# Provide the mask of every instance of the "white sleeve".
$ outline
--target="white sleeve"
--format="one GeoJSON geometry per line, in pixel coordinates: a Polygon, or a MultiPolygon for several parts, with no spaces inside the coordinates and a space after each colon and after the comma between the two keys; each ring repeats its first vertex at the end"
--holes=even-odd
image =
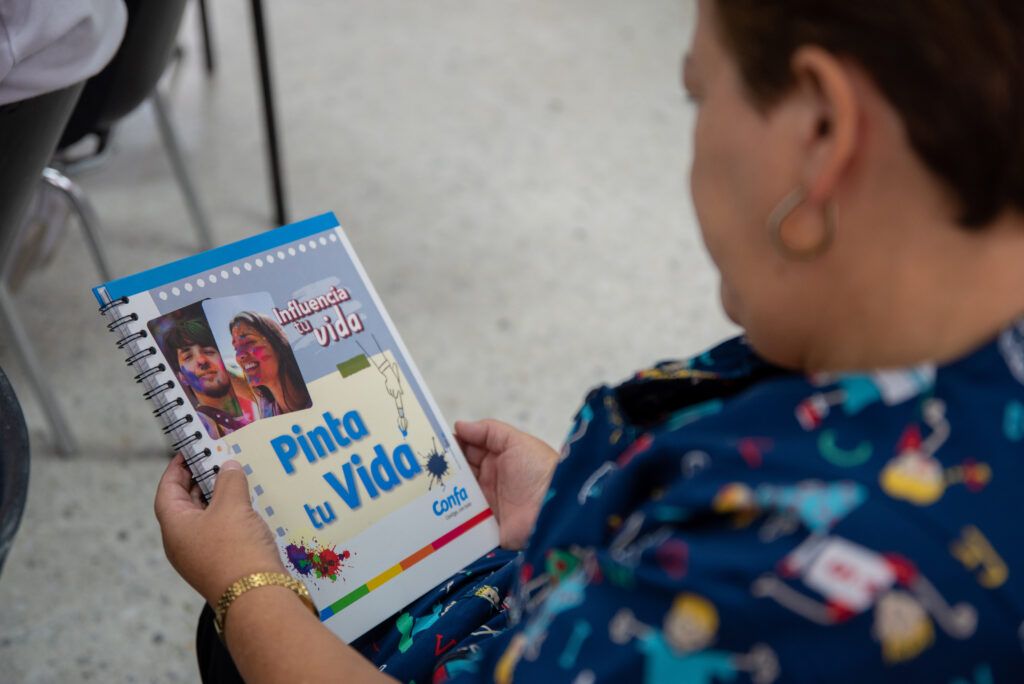
{"type": "Polygon", "coordinates": [[[120,44],[125,30],[127,15],[123,0],[0,0],[0,105],[29,98],[69,86],[95,75],[110,61],[120,44]]]}

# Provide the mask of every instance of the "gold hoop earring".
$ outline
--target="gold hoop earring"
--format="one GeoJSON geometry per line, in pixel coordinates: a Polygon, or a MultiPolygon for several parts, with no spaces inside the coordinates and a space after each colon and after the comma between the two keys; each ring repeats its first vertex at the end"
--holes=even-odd
{"type": "Polygon", "coordinates": [[[827,202],[824,211],[824,223],[825,231],[822,240],[816,245],[808,249],[795,249],[786,243],[781,233],[783,221],[805,200],[806,192],[802,187],[796,189],[783,198],[767,218],[767,225],[772,241],[778,251],[784,256],[793,260],[804,261],[813,260],[826,252],[834,240],[837,226],[837,208],[834,201],[827,202]]]}

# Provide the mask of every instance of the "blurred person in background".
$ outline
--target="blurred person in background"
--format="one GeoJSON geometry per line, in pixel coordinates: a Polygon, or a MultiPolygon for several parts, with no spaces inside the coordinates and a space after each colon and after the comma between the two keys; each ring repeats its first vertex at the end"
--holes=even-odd
{"type": "MultiPolygon", "coordinates": [[[[226,618],[226,652],[211,632],[208,612],[199,626],[200,669],[207,681],[245,681],[474,681],[525,682],[1020,681],[1024,673],[1024,551],[1017,529],[1019,490],[1024,472],[1024,6],[1016,0],[885,2],[878,0],[699,0],[697,31],[685,60],[683,81],[697,108],[691,188],[706,246],[721,275],[722,306],[745,333],[687,361],[660,363],[619,386],[591,391],[560,452],[500,421],[457,422],[456,435],[499,520],[503,545],[351,645],[340,642],[288,588],[261,586],[234,601],[226,618]]],[[[160,483],[155,504],[168,557],[182,576],[213,605],[233,582],[254,572],[284,569],[271,534],[251,507],[245,475],[233,461],[223,466],[210,507],[199,505],[179,455],[160,483]]]]}
{"type": "Polygon", "coordinates": [[[0,0],[0,105],[27,99],[81,82],[99,72],[113,57],[123,37],[127,19],[127,15],[123,0],[0,0]]]}
{"type": "MultiPolygon", "coordinates": [[[[19,107],[18,103],[74,87],[100,72],[114,56],[121,43],[126,29],[127,13],[123,0],[0,0],[0,107],[19,107]]],[[[18,254],[7,276],[9,286],[16,289],[33,267],[49,258],[63,231],[69,211],[64,197],[41,184],[19,234],[10,249],[18,254]]],[[[0,153],[0,165],[6,166],[3,154],[11,151],[3,149],[0,153]]],[[[6,118],[0,117],[0,127],[9,125],[6,118]]]]}

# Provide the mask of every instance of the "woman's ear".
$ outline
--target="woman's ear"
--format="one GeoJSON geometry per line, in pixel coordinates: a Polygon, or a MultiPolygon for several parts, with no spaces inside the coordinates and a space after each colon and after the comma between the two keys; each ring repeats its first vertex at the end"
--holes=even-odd
{"type": "Polygon", "coordinates": [[[822,205],[834,196],[838,186],[854,160],[859,135],[860,107],[849,65],[843,63],[833,54],[815,45],[798,48],[792,59],[792,67],[796,80],[797,94],[808,115],[804,125],[805,156],[801,173],[806,202],[813,205],[822,205]]]}

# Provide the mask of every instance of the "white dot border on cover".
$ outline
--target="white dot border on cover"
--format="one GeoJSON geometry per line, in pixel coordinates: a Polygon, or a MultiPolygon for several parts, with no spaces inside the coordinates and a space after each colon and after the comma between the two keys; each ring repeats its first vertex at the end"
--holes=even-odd
{"type": "Polygon", "coordinates": [[[212,285],[222,281],[227,281],[234,277],[238,277],[296,256],[309,250],[315,250],[320,246],[326,246],[328,242],[338,242],[338,235],[332,230],[329,235],[300,240],[287,247],[281,246],[277,249],[251,256],[243,261],[237,262],[230,269],[225,266],[195,275],[186,280],[176,282],[174,286],[161,288],[156,295],[161,301],[166,301],[172,297],[176,298],[192,292],[197,288],[204,288],[208,282],[212,285]]]}

